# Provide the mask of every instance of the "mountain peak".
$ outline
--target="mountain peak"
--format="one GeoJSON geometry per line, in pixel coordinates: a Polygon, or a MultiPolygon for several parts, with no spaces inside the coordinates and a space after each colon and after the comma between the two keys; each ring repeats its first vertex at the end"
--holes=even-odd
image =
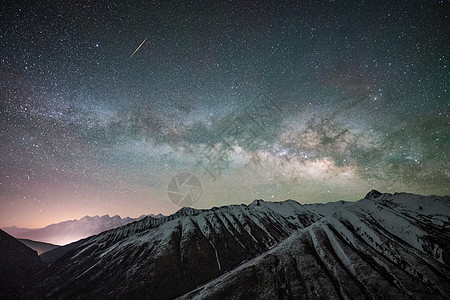
{"type": "Polygon", "coordinates": [[[252,206],[259,206],[263,203],[265,203],[265,201],[261,199],[256,199],[249,205],[252,206]]]}
{"type": "Polygon", "coordinates": [[[368,193],[366,194],[365,199],[372,200],[376,198],[377,198],[382,195],[382,193],[374,189],[372,190],[368,193]]]}
{"type": "Polygon", "coordinates": [[[200,212],[198,211],[200,210],[195,209],[191,207],[182,207],[182,208],[178,210],[175,214],[176,215],[184,216],[189,215],[194,215],[200,212]]]}

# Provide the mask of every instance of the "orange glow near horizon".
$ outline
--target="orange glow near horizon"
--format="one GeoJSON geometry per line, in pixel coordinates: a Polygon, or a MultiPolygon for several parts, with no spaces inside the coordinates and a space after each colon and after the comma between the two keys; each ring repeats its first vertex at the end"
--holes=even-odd
{"type": "Polygon", "coordinates": [[[64,221],[83,218],[85,216],[105,215],[136,218],[144,214],[170,214],[180,209],[162,195],[158,195],[156,192],[149,189],[145,191],[136,191],[128,193],[115,193],[110,191],[94,189],[91,185],[70,185],[63,190],[49,185],[41,187],[33,186],[28,188],[27,194],[32,196],[23,195],[21,201],[10,195],[7,197],[2,195],[2,208],[0,211],[0,227],[9,227],[14,226],[22,228],[42,228],[46,226],[64,221]],[[29,198],[33,198],[28,201],[25,201],[29,198]]]}

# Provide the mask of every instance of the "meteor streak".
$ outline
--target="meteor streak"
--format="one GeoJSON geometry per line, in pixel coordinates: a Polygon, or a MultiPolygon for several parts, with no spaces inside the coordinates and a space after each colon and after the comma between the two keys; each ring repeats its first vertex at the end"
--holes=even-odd
{"type": "Polygon", "coordinates": [[[146,41],[148,38],[145,38],[143,41],[136,49],[129,58],[129,59],[133,57],[133,56],[140,48],[146,41]]]}

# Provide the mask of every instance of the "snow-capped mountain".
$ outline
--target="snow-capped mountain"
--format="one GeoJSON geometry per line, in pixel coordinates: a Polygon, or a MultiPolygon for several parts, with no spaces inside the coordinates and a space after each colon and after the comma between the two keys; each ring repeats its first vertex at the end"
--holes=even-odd
{"type": "MultiPolygon", "coordinates": [[[[14,226],[1,229],[16,238],[27,239],[59,245],[63,245],[94,235],[104,231],[123,226],[129,223],[142,219],[146,215],[143,215],[137,218],[131,218],[127,217],[122,219],[120,216],[113,216],[106,215],[102,216],[93,216],[95,217],[86,216],[78,220],[71,220],[49,225],[43,228],[35,229],[19,228],[14,226]]],[[[158,215],[156,217],[160,217],[163,215],[158,215]]]]}
{"type": "Polygon", "coordinates": [[[379,194],[371,192],[365,199],[355,203],[334,203],[308,206],[312,211],[324,213],[324,217],[310,226],[299,230],[274,248],[250,261],[181,297],[181,299],[221,299],[225,298],[242,299],[450,299],[450,198],[432,196],[426,197],[409,194],[379,194]]]}
{"type": "Polygon", "coordinates": [[[45,271],[39,274],[38,279],[24,290],[23,297],[42,298],[128,298],[169,299],[179,297],[183,299],[251,299],[351,299],[413,298],[422,299],[448,299],[450,292],[450,197],[424,196],[409,194],[382,194],[374,191],[358,202],[338,202],[325,204],[303,205],[291,200],[276,203],[257,200],[249,205],[234,205],[204,210],[185,208],[170,216],[161,218],[147,217],[141,220],[48,252],[59,251],[45,271]]]}
{"type": "Polygon", "coordinates": [[[235,205],[203,210],[184,208],[171,216],[163,218],[147,217],[140,221],[89,238],[75,249],[63,254],[61,258],[51,264],[47,271],[40,275],[42,279],[31,288],[35,291],[44,291],[44,294],[32,295],[39,297],[62,298],[99,298],[171,298],[182,295],[203,283],[231,270],[244,261],[255,257],[273,247],[297,230],[310,225],[321,217],[305,209],[296,201],[287,201],[279,203],[269,203],[258,200],[248,206],[244,205],[235,205]]]}

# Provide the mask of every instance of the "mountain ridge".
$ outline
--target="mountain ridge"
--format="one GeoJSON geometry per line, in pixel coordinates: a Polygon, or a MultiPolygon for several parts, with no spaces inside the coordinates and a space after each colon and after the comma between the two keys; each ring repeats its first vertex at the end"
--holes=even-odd
{"type": "MultiPolygon", "coordinates": [[[[296,232],[274,248],[231,271],[180,297],[179,299],[190,299],[251,298],[308,299],[317,297],[343,299],[359,298],[364,299],[382,298],[399,299],[448,299],[450,292],[450,233],[450,197],[428,196],[426,200],[414,194],[396,193],[365,197],[361,200],[327,215],[310,226],[296,232]],[[387,219],[382,211],[405,203],[405,198],[411,199],[403,209],[403,220],[411,220],[411,213],[416,204],[422,206],[421,212],[427,209],[424,205],[428,204],[429,215],[436,215],[437,210],[446,213],[446,230],[440,233],[442,247],[431,246],[426,235],[417,234],[415,240],[408,237],[411,232],[407,232],[404,239],[399,238],[404,230],[403,225],[398,228],[391,224],[380,229],[376,224],[387,219]],[[429,204],[436,201],[439,197],[443,200],[444,211],[429,204]],[[312,267],[315,272],[299,272],[312,267]],[[251,287],[242,283],[257,282],[251,287]],[[416,239],[425,241],[423,244],[415,243],[416,239]]],[[[409,225],[421,227],[425,225],[420,221],[409,225]]],[[[430,233],[436,228],[423,227],[430,233]]],[[[428,225],[432,226],[433,222],[429,220],[428,225]]]]}
{"type": "Polygon", "coordinates": [[[450,196],[424,196],[404,193],[384,194],[370,191],[365,198],[355,202],[340,201],[331,203],[302,205],[294,200],[275,202],[256,200],[248,205],[231,205],[206,209],[184,208],[169,216],[161,218],[149,217],[48,252],[41,256],[52,255],[59,251],[49,262],[50,266],[40,274],[36,280],[23,291],[23,298],[93,298],[104,297],[116,299],[154,298],[209,299],[238,298],[308,299],[316,297],[348,299],[352,298],[377,299],[385,297],[402,299],[412,298],[424,299],[427,295],[439,299],[447,299],[450,292],[450,234],[450,196]]]}
{"type": "MultiPolygon", "coordinates": [[[[157,297],[173,297],[189,291],[194,287],[221,274],[230,270],[242,262],[266,251],[298,229],[309,225],[320,217],[304,209],[298,202],[287,203],[270,208],[263,204],[255,210],[246,205],[230,205],[208,210],[182,209],[170,216],[158,219],[147,217],[139,221],[97,235],[86,239],[74,249],[70,249],[51,264],[47,271],[42,274],[42,279],[46,286],[60,286],[58,291],[47,293],[44,297],[72,297],[81,290],[86,290],[86,286],[97,286],[95,294],[111,297],[140,298],[147,293],[157,297]],[[125,293],[117,293],[117,280],[130,282],[125,293]],[[114,269],[114,272],[103,275],[106,269],[114,269]],[[115,277],[108,282],[104,281],[105,277],[115,277]],[[290,206],[289,210],[282,210],[286,206],[290,206]],[[142,285],[142,280],[150,285],[142,285]],[[202,263],[210,267],[205,268],[202,263]],[[95,284],[100,280],[102,284],[95,284]],[[115,289],[114,295],[110,292],[115,289]]],[[[30,289],[39,290],[44,288],[38,283],[30,289]]],[[[57,248],[60,252],[68,246],[57,248]]],[[[77,295],[85,298],[91,295],[77,295]]],[[[50,255],[53,251],[46,253],[50,255]]]]}

